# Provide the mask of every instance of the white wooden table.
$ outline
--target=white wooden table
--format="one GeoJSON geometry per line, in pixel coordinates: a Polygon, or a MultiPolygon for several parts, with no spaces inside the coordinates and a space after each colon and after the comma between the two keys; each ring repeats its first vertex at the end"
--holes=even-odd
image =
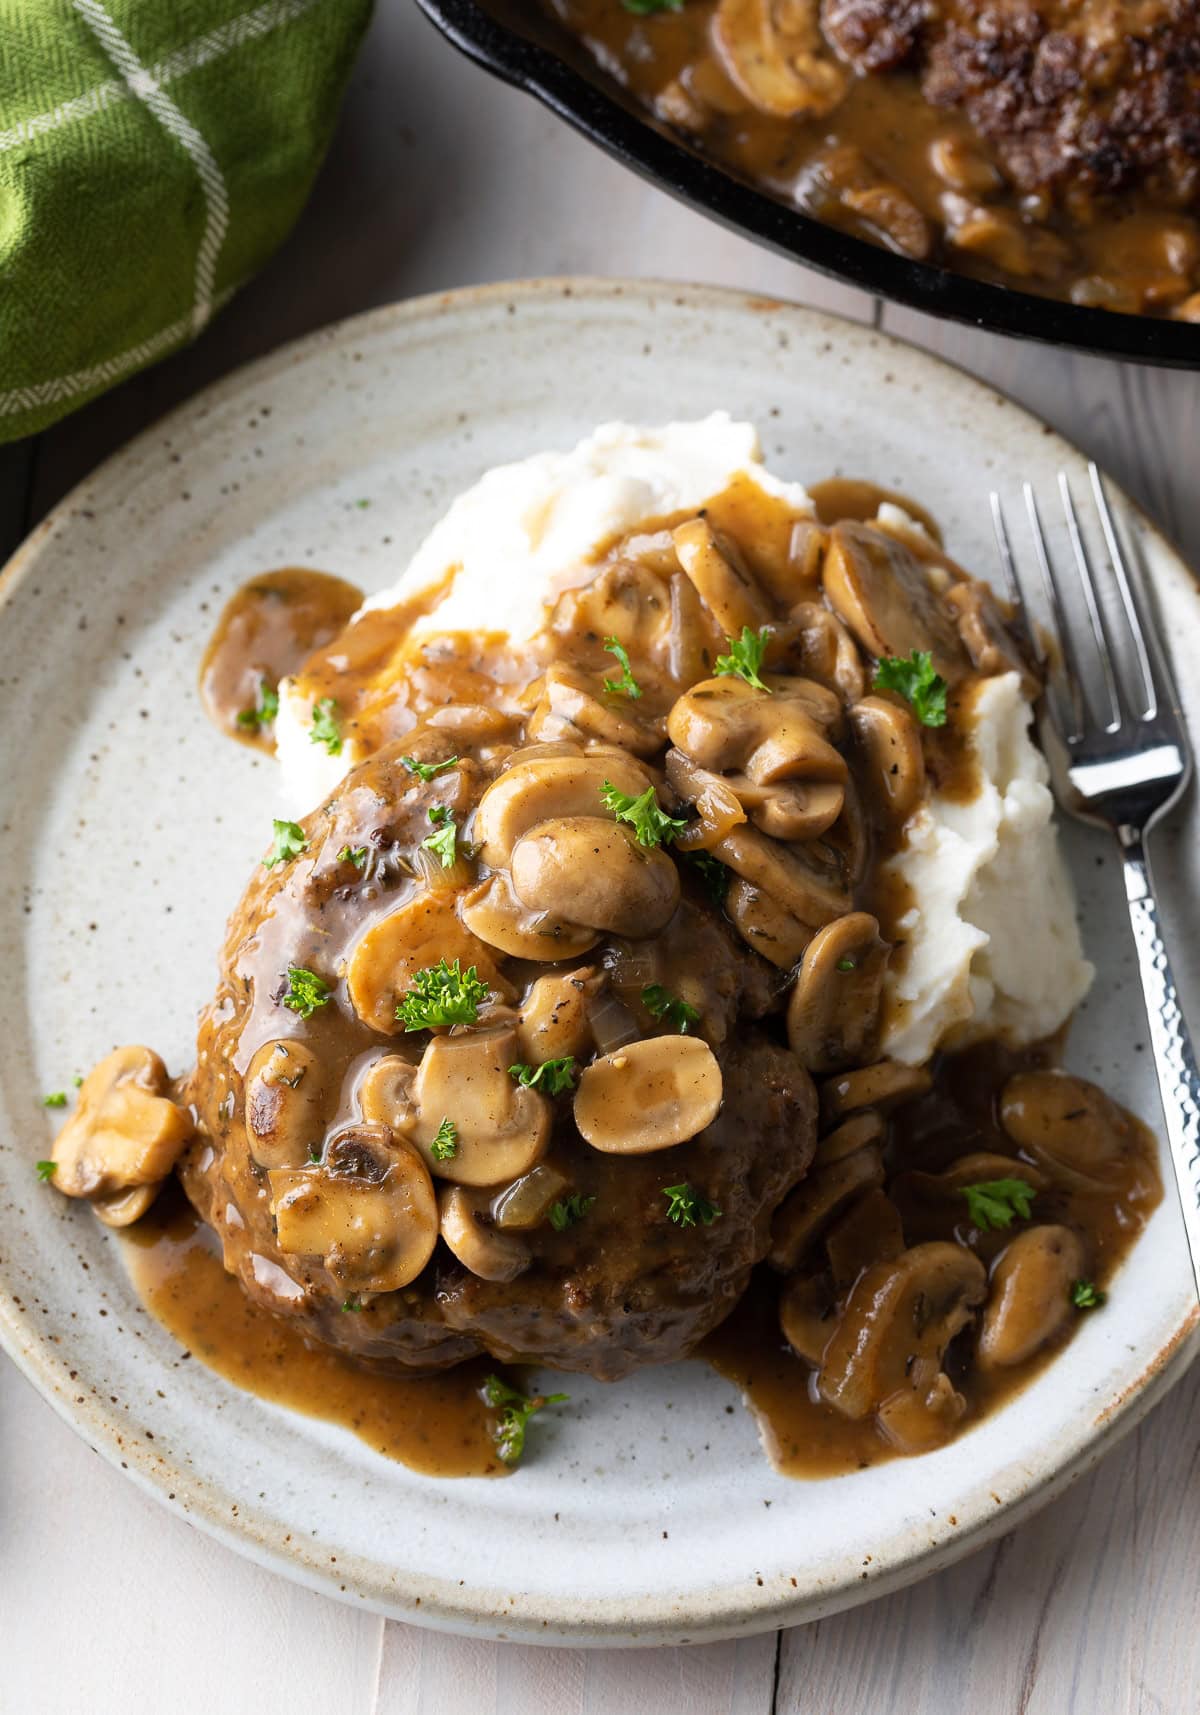
{"type": "MultiPolygon", "coordinates": [[[[546,1650],[451,1639],[358,1613],[259,1571],[144,1498],[66,1429],[5,1360],[0,1390],[0,1708],[28,1715],[257,1715],[263,1708],[306,1707],[337,1715],[751,1715],[948,1715],[969,1707],[974,1715],[1193,1715],[1200,1706],[1200,1457],[1200,1373],[1189,1379],[1103,1466],[1033,1522],[959,1566],[909,1591],[812,1627],[734,1644],[645,1652],[546,1650]]],[[[401,0],[382,0],[332,153],[309,209],[281,254],[195,347],[0,462],[0,515],[27,528],[105,454],[199,386],[283,340],[359,309],[427,290],[507,277],[568,272],[672,276],[733,284],[834,309],[925,344],[1007,389],[1063,429],[1121,479],[1200,564],[1200,377],[1131,368],[1019,345],[883,306],[735,239],[640,184],[532,104],[469,67],[401,0]]]]}

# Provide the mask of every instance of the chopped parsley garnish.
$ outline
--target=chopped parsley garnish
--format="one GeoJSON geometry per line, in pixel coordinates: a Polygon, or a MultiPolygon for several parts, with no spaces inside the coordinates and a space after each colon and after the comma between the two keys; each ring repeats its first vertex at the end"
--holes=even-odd
{"type": "Polygon", "coordinates": [[[665,12],[677,12],[683,10],[684,0],[621,0],[623,8],[629,13],[635,16],[650,16],[665,12]]]}
{"type": "Polygon", "coordinates": [[[845,973],[853,972],[857,967],[857,963],[854,958],[848,956],[838,959],[835,967],[838,972],[845,973]]]}
{"type": "Polygon", "coordinates": [[[289,965],[287,970],[288,988],[282,999],[282,1004],[304,1019],[310,1018],[314,1012],[328,1003],[331,997],[330,986],[319,976],[306,968],[289,965]]]}
{"type": "Polygon", "coordinates": [[[699,1022],[700,1016],[699,1010],[673,994],[661,984],[651,984],[642,989],[641,1000],[646,1009],[658,1020],[668,1022],[681,1034],[686,1034],[692,1026],[699,1022]]]}
{"type": "Polygon", "coordinates": [[[430,1144],[430,1153],[436,1161],[444,1161],[452,1159],[457,1154],[458,1144],[458,1129],[448,1117],[443,1117],[430,1144]]]}
{"type": "Polygon", "coordinates": [[[68,1097],[65,1091],[57,1091],[46,1094],[42,1100],[42,1105],[47,1108],[62,1108],[67,1105],[68,1097]]]}
{"type": "Polygon", "coordinates": [[[678,1185],[663,1188],[663,1195],[668,1198],[668,1218],[680,1227],[691,1227],[701,1223],[708,1227],[721,1216],[722,1211],[697,1193],[690,1184],[685,1182],[678,1185]]]}
{"type": "Polygon", "coordinates": [[[473,965],[463,972],[458,958],[449,965],[444,958],[436,965],[423,968],[414,974],[410,988],[396,1009],[396,1016],[404,1022],[406,1031],[477,1022],[478,1005],[488,994],[487,985],[478,977],[477,968],[473,965]]]}
{"type": "Polygon", "coordinates": [[[341,754],[343,744],[340,727],[337,718],[338,703],[331,697],[325,697],[313,704],[312,711],[312,720],[309,734],[310,742],[324,745],[329,755],[341,754]]]}
{"type": "Polygon", "coordinates": [[[444,868],[453,867],[457,856],[456,847],[457,829],[452,812],[443,806],[432,806],[428,812],[429,819],[437,831],[422,840],[421,845],[436,854],[444,868]]]}
{"type": "Polygon", "coordinates": [[[263,860],[263,867],[271,869],[281,862],[289,861],[303,854],[308,848],[308,842],[303,830],[297,823],[287,820],[273,819],[273,847],[270,856],[263,860]]]}
{"type": "Polygon", "coordinates": [[[260,729],[274,722],[278,714],[279,700],[277,687],[271,684],[269,680],[262,678],[260,682],[256,707],[241,710],[236,717],[237,726],[249,729],[260,729]]]}
{"type": "Polygon", "coordinates": [[[945,725],[947,717],[946,700],[948,687],[946,681],[934,670],[930,651],[914,651],[906,658],[883,657],[878,663],[873,689],[895,691],[907,700],[921,723],[932,728],[945,725]]]}
{"type": "Polygon", "coordinates": [[[1013,1177],[994,1181],[982,1182],[961,1188],[961,1193],[967,1201],[969,1214],[973,1223],[982,1230],[1008,1229],[1015,1217],[1029,1219],[1035,1189],[1025,1180],[1013,1177]]]}
{"type": "Polygon", "coordinates": [[[624,695],[634,701],[642,697],[642,690],[633,675],[628,652],[615,636],[609,636],[604,639],[604,649],[615,656],[621,668],[620,677],[615,680],[606,678],[603,683],[605,691],[613,695],[624,695]]]}
{"type": "Polygon", "coordinates": [[[342,1312],[349,1313],[362,1311],[365,1307],[357,1297],[348,1297],[341,1305],[342,1312]]]}
{"type": "Polygon", "coordinates": [[[729,871],[724,863],[704,851],[684,853],[690,864],[697,872],[714,903],[723,904],[729,885],[729,871]]]}
{"type": "Polygon", "coordinates": [[[359,869],[364,868],[368,853],[366,846],[353,848],[346,844],[337,853],[337,862],[349,862],[359,869]]]}
{"type": "Polygon", "coordinates": [[[80,1088],[84,1082],[83,1075],[75,1074],[72,1079],[73,1086],[76,1088],[80,1088]]]}
{"type": "Polygon", "coordinates": [[[510,1064],[509,1073],[519,1084],[529,1088],[540,1088],[551,1097],[574,1089],[575,1057],[569,1055],[549,1060],[535,1067],[524,1063],[510,1064]]]}
{"type": "Polygon", "coordinates": [[[760,676],[771,628],[765,626],[756,631],[744,625],[739,639],[727,638],[730,653],[718,657],[714,667],[715,676],[737,676],[756,689],[770,692],[760,676]]]}
{"type": "Polygon", "coordinates": [[[606,808],[620,821],[628,822],[633,828],[639,844],[645,847],[653,847],[673,841],[687,826],[686,820],[668,816],[658,805],[654,785],[649,786],[644,793],[635,798],[621,792],[605,779],[600,792],[600,796],[606,808]]]}
{"type": "Polygon", "coordinates": [[[1078,1280],[1072,1284],[1070,1291],[1070,1300],[1074,1307],[1080,1310],[1101,1308],[1106,1302],[1106,1294],[1096,1288],[1092,1281],[1078,1280]]]}
{"type": "Polygon", "coordinates": [[[548,1217],[550,1224],[555,1231],[562,1232],[584,1218],[596,1201],[595,1195],[584,1195],[576,1193],[565,1199],[556,1202],[549,1208],[548,1217]]]}
{"type": "Polygon", "coordinates": [[[480,1396],[486,1405],[497,1411],[499,1418],[492,1434],[501,1460],[507,1464],[517,1464],[524,1451],[527,1426],[532,1417],[547,1405],[565,1403],[570,1397],[564,1393],[527,1397],[494,1374],[486,1378],[480,1390],[480,1396]]]}
{"type": "Polygon", "coordinates": [[[314,1144],[309,1147],[307,1159],[312,1164],[320,1164],[322,1157],[321,1146],[314,1144]]]}
{"type": "Polygon", "coordinates": [[[407,755],[401,757],[401,761],[408,771],[416,775],[425,783],[432,781],[437,775],[457,764],[459,760],[457,755],[436,764],[427,764],[417,761],[414,757],[407,755]]]}
{"type": "Polygon", "coordinates": [[[51,1160],[40,1160],[35,1163],[35,1170],[38,1180],[44,1183],[50,1181],[57,1170],[58,1162],[51,1160]]]}

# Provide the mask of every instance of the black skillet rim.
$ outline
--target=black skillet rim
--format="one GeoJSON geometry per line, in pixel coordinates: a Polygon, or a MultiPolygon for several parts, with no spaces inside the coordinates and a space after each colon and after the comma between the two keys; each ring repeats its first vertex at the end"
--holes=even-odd
{"type": "Polygon", "coordinates": [[[738,180],[605,92],[601,70],[591,80],[549,49],[517,32],[487,10],[485,0],[415,0],[427,17],[464,55],[503,80],[537,97],[545,106],[615,158],[693,208],[795,260],[863,290],[933,316],[1005,335],[1140,363],[1200,369],[1200,330],[1188,324],[1079,306],[976,280],[906,258],[831,228],[738,180]]]}

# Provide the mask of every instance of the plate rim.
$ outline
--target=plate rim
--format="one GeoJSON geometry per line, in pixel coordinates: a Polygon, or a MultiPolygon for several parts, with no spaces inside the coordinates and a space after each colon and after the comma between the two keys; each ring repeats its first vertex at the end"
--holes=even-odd
{"type": "MultiPolygon", "coordinates": [[[[229,1524],[229,1495],[193,1475],[186,1461],[172,1463],[122,1439],[118,1414],[67,1384],[69,1358],[47,1341],[14,1302],[4,1259],[0,1256],[0,1345],[60,1417],[139,1488],[224,1544],[272,1571],[344,1602],[434,1629],[550,1645],[643,1647],[735,1637],[814,1620],[902,1587],[944,1567],[1024,1521],[1096,1464],[1182,1376],[1200,1349],[1200,1304],[1193,1306],[1135,1378],[1049,1458],[1015,1498],[986,1511],[980,1497],[974,1509],[960,1504],[961,1524],[952,1537],[876,1557],[871,1569],[852,1582],[786,1594],[773,1579],[748,1591],[741,1583],[688,1596],[686,1609],[669,1597],[644,1593],[591,1601],[585,1618],[569,1596],[550,1599],[431,1579],[385,1566],[382,1561],[339,1556],[336,1576],[294,1537],[286,1551],[274,1544],[271,1524],[240,1496],[235,1527],[229,1524]]],[[[647,306],[778,314],[816,327],[836,340],[908,350],[922,365],[953,372],[957,386],[1005,401],[1045,433],[1047,448],[1081,452],[1035,413],[963,368],[891,333],[803,305],[731,288],[646,279],[554,276],[470,286],[387,304],[318,328],[224,375],[149,425],[80,480],[22,542],[0,573],[1,614],[93,487],[131,469],[179,423],[198,421],[261,381],[327,347],[353,343],[356,336],[514,301],[641,299],[647,306]]],[[[1193,575],[1167,535],[1115,481],[1109,490],[1172,561],[1193,575]]]]}

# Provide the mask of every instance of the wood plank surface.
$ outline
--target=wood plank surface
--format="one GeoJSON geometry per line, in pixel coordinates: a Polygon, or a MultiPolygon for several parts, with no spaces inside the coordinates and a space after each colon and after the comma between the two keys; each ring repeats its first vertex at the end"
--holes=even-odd
{"type": "MultiPolygon", "coordinates": [[[[1112,1458],[1038,1519],[965,1563],[908,1591],[807,1629],[682,1651],[550,1650],[456,1639],[377,1619],[296,1588],[191,1531],[94,1456],[6,1363],[0,1366],[0,1709],[54,1715],[82,1708],[89,1715],[258,1715],[263,1708],[312,1707],[330,1715],[899,1715],[1192,1715],[1200,1706],[1197,1543],[1200,1376],[1191,1376],[1112,1458]]],[[[119,389],[0,464],[0,516],[9,531],[32,522],[108,452],[206,382],[307,329],[399,296],[483,280],[560,272],[656,275],[724,282],[872,319],[871,301],[721,231],[624,173],[526,99],[467,66],[402,0],[383,0],[355,76],[344,120],[311,204],[284,250],[192,349],[119,389]]],[[[1000,340],[888,308],[881,324],[995,381],[1071,435],[1125,482],[1194,558],[1200,561],[1200,382],[1000,340]]]]}

